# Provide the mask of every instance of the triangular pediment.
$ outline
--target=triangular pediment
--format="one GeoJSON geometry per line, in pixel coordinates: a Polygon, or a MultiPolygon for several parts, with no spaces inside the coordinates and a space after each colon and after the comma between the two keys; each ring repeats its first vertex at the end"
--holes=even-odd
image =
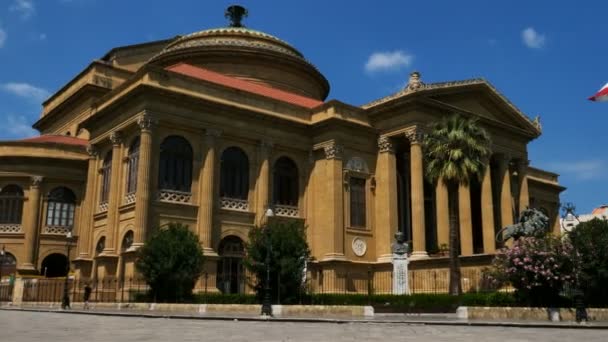
{"type": "Polygon", "coordinates": [[[431,92],[425,97],[431,100],[480,117],[480,119],[485,119],[508,126],[517,128],[528,133],[532,136],[538,136],[540,132],[539,128],[523,113],[502,95],[495,90],[491,85],[484,82],[472,85],[441,89],[431,92]]]}

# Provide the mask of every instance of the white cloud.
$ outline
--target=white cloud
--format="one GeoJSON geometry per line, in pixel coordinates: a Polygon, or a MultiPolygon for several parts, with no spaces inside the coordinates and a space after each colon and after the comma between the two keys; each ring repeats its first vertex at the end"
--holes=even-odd
{"type": "Polygon", "coordinates": [[[531,27],[528,27],[522,31],[522,39],[524,44],[528,47],[534,49],[538,49],[542,48],[545,44],[546,38],[544,34],[541,34],[531,27]]]}
{"type": "Polygon", "coordinates": [[[47,90],[25,83],[21,83],[9,82],[11,83],[1,84],[0,88],[6,92],[22,97],[30,99],[35,102],[40,102],[47,99],[51,95],[47,90]]]}
{"type": "Polygon", "coordinates": [[[8,134],[10,138],[21,138],[33,136],[37,135],[37,131],[33,129],[25,116],[19,115],[9,115],[5,117],[6,121],[2,123],[4,128],[3,131],[8,134]]]}
{"type": "Polygon", "coordinates": [[[1,49],[4,45],[6,41],[7,37],[7,33],[1,27],[0,29],[0,47],[1,49]]]}
{"type": "Polygon", "coordinates": [[[13,4],[9,7],[9,11],[16,12],[20,14],[22,19],[27,19],[31,17],[35,13],[36,9],[34,4],[32,0],[14,0],[13,4]]]}
{"type": "Polygon", "coordinates": [[[398,70],[404,67],[408,67],[412,64],[414,57],[413,55],[405,53],[404,51],[398,50],[397,51],[379,52],[374,52],[369,58],[365,66],[365,70],[368,72],[387,71],[398,70]]]}
{"type": "Polygon", "coordinates": [[[581,160],[579,161],[551,163],[551,168],[556,170],[558,173],[571,175],[580,180],[590,180],[601,179],[606,176],[606,170],[608,170],[608,163],[602,160],[581,160]]]}

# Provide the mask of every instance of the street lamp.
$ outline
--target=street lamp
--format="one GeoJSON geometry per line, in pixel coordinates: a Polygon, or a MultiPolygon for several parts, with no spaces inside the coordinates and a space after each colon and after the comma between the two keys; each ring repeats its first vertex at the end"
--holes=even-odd
{"type": "Polygon", "coordinates": [[[5,251],[5,246],[3,245],[1,250],[0,251],[0,284],[1,286],[2,278],[2,271],[4,266],[5,260],[5,256],[6,252],[5,251]]]}
{"type": "Polygon", "coordinates": [[[70,260],[70,251],[72,242],[77,238],[71,234],[73,233],[69,230],[66,235],[66,251],[67,257],[66,272],[62,302],[61,306],[63,310],[70,308],[69,289],[69,282],[70,260]]]}
{"type": "Polygon", "coordinates": [[[272,317],[272,310],[270,288],[270,273],[271,251],[272,248],[270,232],[268,222],[268,218],[273,217],[274,213],[272,209],[268,208],[265,212],[266,222],[264,229],[264,234],[266,246],[266,255],[265,262],[266,272],[266,276],[264,288],[264,294],[261,311],[261,315],[267,317],[272,317]]]}
{"type": "Polygon", "coordinates": [[[562,228],[565,232],[569,232],[580,223],[578,217],[575,213],[575,206],[571,203],[565,203],[562,207],[563,215],[561,219],[561,224],[562,228]]]}

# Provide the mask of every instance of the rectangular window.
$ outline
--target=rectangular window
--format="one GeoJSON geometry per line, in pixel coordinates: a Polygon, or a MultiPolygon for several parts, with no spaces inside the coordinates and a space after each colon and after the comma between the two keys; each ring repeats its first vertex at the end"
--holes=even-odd
{"type": "Polygon", "coordinates": [[[366,226],[366,180],[362,178],[351,177],[349,181],[350,197],[350,227],[365,228],[366,226]]]}

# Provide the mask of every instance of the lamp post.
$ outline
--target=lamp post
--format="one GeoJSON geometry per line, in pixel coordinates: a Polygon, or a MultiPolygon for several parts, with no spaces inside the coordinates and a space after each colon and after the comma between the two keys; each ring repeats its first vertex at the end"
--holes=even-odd
{"type": "MultiPolygon", "coordinates": [[[[575,309],[575,319],[577,323],[581,323],[582,320],[587,321],[588,317],[584,301],[584,293],[581,288],[580,283],[578,271],[575,275],[575,281],[573,294],[573,298],[575,309]]],[[[570,233],[573,228],[580,224],[580,221],[575,213],[575,206],[571,203],[566,203],[562,206],[563,214],[561,224],[562,228],[566,233],[570,233]]],[[[574,260],[576,260],[576,256],[574,256],[574,260]]]]}
{"type": "Polygon", "coordinates": [[[268,218],[273,217],[274,213],[272,209],[268,208],[265,213],[266,221],[264,228],[264,234],[266,246],[266,255],[265,262],[266,272],[266,276],[264,288],[264,294],[261,311],[261,315],[267,317],[272,317],[272,310],[270,288],[270,273],[271,251],[272,248],[270,232],[268,224],[268,218]]]}
{"type": "Polygon", "coordinates": [[[2,278],[2,273],[5,261],[5,254],[6,254],[5,250],[5,246],[3,245],[1,250],[0,251],[0,284],[1,286],[2,278]]]}
{"type": "Polygon", "coordinates": [[[66,309],[70,308],[69,289],[69,282],[70,260],[70,253],[71,245],[73,241],[76,237],[72,236],[72,232],[68,231],[66,235],[66,251],[67,257],[66,274],[65,278],[63,295],[62,299],[62,303],[61,305],[62,309],[66,309]]]}

